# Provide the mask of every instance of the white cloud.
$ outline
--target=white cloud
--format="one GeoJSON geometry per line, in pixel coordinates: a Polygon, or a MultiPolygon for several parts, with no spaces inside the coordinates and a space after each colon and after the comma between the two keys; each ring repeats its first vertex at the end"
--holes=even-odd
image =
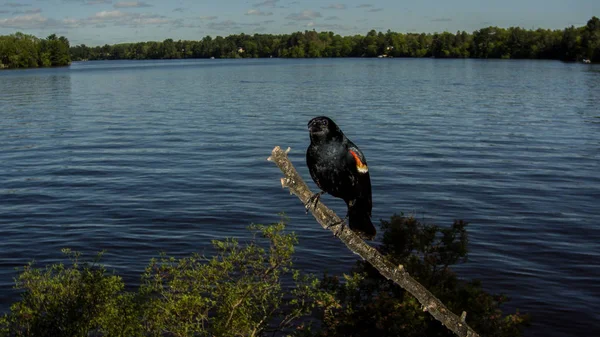
{"type": "Polygon", "coordinates": [[[10,18],[0,19],[0,27],[5,28],[21,29],[44,28],[52,25],[56,23],[56,21],[45,17],[38,13],[36,14],[15,16],[10,18]]]}
{"type": "Polygon", "coordinates": [[[357,27],[350,27],[338,24],[324,24],[314,23],[310,22],[313,24],[308,27],[321,31],[333,31],[337,32],[342,31],[347,31],[351,29],[357,27]]]}
{"type": "Polygon", "coordinates": [[[28,7],[32,5],[30,4],[21,3],[13,2],[8,2],[4,4],[4,5],[8,7],[28,7]]]}
{"type": "Polygon", "coordinates": [[[84,4],[89,5],[107,4],[111,4],[113,2],[110,0],[89,0],[84,4]]]}
{"type": "Polygon", "coordinates": [[[133,1],[131,2],[118,2],[114,4],[114,7],[117,8],[136,8],[147,7],[151,7],[151,5],[144,2],[138,1],[133,1]]]}
{"type": "Polygon", "coordinates": [[[264,1],[257,3],[254,4],[255,7],[275,7],[277,3],[280,0],[264,0],[264,1]]]}
{"type": "Polygon", "coordinates": [[[342,10],[347,8],[346,5],[342,4],[331,4],[331,5],[324,7],[321,8],[326,9],[333,9],[342,10]]]}
{"type": "Polygon", "coordinates": [[[23,29],[23,30],[36,28],[43,29],[47,28],[58,29],[64,29],[91,26],[99,27],[114,26],[125,26],[134,27],[150,25],[159,25],[173,23],[175,21],[162,15],[138,13],[128,13],[116,10],[110,11],[100,11],[91,16],[82,19],[72,18],[65,18],[61,20],[45,17],[39,13],[15,16],[10,18],[0,19],[0,28],[23,29]]]}
{"type": "Polygon", "coordinates": [[[296,20],[294,21],[305,20],[311,20],[313,19],[322,17],[320,13],[310,10],[306,10],[300,13],[293,13],[287,16],[286,18],[290,20],[296,20]]]}
{"type": "Polygon", "coordinates": [[[271,23],[272,20],[267,20],[262,22],[246,23],[242,23],[230,20],[225,21],[217,22],[212,22],[207,25],[208,29],[223,32],[235,30],[241,30],[250,29],[253,31],[264,31],[265,28],[261,25],[271,23]]]}
{"type": "Polygon", "coordinates": [[[89,18],[93,19],[97,19],[102,20],[108,19],[108,20],[117,18],[121,18],[129,15],[130,14],[117,10],[113,10],[115,11],[103,11],[95,13],[92,17],[89,18]]]}
{"type": "Polygon", "coordinates": [[[251,9],[247,11],[245,15],[263,16],[269,16],[273,15],[273,12],[265,12],[255,9],[251,9]]]}
{"type": "Polygon", "coordinates": [[[239,27],[239,24],[234,21],[230,20],[225,20],[227,21],[216,22],[212,22],[208,24],[208,28],[214,30],[225,30],[239,27]]]}
{"type": "Polygon", "coordinates": [[[42,12],[43,11],[39,8],[32,8],[34,9],[30,9],[21,11],[15,11],[11,14],[37,14],[42,12]]]}

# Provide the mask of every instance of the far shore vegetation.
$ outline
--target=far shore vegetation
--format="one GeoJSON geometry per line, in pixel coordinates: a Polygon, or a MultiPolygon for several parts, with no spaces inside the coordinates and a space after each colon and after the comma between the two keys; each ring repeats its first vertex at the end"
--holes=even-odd
{"type": "MultiPolygon", "coordinates": [[[[285,218],[278,223],[268,226],[250,226],[255,238],[245,243],[232,239],[213,241],[214,256],[193,255],[179,259],[162,255],[151,261],[140,278],[139,286],[126,286],[122,278],[102,265],[100,255],[94,259],[85,258],[79,253],[64,249],[65,262],[47,266],[27,265],[19,272],[15,287],[21,294],[21,299],[11,305],[10,312],[0,316],[0,336],[73,336],[280,336],[315,337],[338,336],[425,336],[454,337],[453,333],[430,315],[412,295],[384,277],[366,261],[360,260],[344,275],[309,275],[295,268],[294,250],[298,242],[295,235],[285,231],[285,218]]],[[[381,221],[382,239],[376,247],[391,262],[402,265],[410,274],[457,314],[466,311],[466,322],[483,337],[519,337],[530,323],[530,317],[515,311],[507,313],[502,305],[509,300],[505,296],[486,292],[480,282],[461,280],[451,267],[467,261],[467,223],[458,219],[449,227],[424,224],[412,217],[394,215],[387,221],[381,221]]]]}
{"type": "Polygon", "coordinates": [[[369,31],[366,35],[343,36],[330,32],[305,31],[288,34],[236,34],[225,37],[219,36],[215,37],[207,36],[197,41],[167,39],[161,42],[148,42],[128,43],[91,47],[84,45],[70,46],[67,38],[53,34],[44,39],[20,33],[0,37],[0,68],[20,68],[62,66],[69,65],[71,61],[104,60],[128,60],[206,58],[267,58],[271,57],[288,58],[353,57],[416,57],[461,58],[528,59],[544,59],[593,63],[600,63],[600,19],[594,16],[582,27],[571,26],[560,30],[539,29],[529,30],[518,27],[503,28],[490,26],[468,33],[464,31],[436,33],[406,33],[369,31]]]}

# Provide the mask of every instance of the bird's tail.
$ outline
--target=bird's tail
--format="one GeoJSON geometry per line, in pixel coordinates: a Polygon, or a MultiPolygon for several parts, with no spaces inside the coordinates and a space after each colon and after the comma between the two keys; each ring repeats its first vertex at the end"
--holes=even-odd
{"type": "Polygon", "coordinates": [[[376,236],[376,230],[370,219],[370,211],[368,201],[361,198],[357,198],[351,206],[348,206],[349,225],[350,229],[355,232],[364,239],[371,240],[376,236]]]}

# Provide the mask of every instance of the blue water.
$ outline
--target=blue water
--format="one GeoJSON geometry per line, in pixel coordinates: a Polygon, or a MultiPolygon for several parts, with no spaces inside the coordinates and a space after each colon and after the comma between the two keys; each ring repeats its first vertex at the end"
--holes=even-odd
{"type": "MultiPolygon", "coordinates": [[[[307,272],[348,272],[357,257],[306,215],[298,199],[280,188],[280,171],[266,159],[275,145],[293,148],[290,157],[302,175],[310,181],[303,157],[308,144],[307,121],[318,114],[331,116],[368,157],[372,182],[375,221],[402,212],[445,226],[460,218],[470,222],[469,262],[457,269],[462,277],[481,279],[486,289],[512,297],[506,309],[532,313],[534,321],[526,336],[600,336],[600,66],[556,62],[406,59],[345,59],[293,60],[251,60],[120,61],[75,63],[69,68],[0,72],[0,311],[5,311],[18,294],[11,289],[17,268],[34,259],[41,265],[59,260],[64,246],[90,254],[106,249],[104,262],[134,285],[149,259],[162,251],[178,257],[197,252],[211,253],[210,239],[229,237],[248,238],[247,224],[276,222],[283,211],[291,218],[289,228],[300,236],[295,263],[307,272]]],[[[344,214],[344,202],[325,196],[323,202],[344,214]]]]}

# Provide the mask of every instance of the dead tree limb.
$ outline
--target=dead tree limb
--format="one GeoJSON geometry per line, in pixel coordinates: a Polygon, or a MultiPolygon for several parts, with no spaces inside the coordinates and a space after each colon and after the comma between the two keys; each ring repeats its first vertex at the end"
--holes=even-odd
{"type": "MultiPolygon", "coordinates": [[[[438,299],[422,285],[409,275],[402,265],[397,266],[393,264],[372,247],[368,245],[357,235],[346,226],[341,226],[341,219],[331,210],[319,201],[315,208],[310,208],[311,213],[322,227],[331,230],[351,251],[360,256],[378,270],[383,276],[397,284],[414,296],[422,305],[424,311],[428,311],[432,316],[460,337],[474,337],[479,335],[465,323],[466,313],[462,313],[461,318],[452,312],[438,299]]],[[[284,174],[284,178],[281,178],[282,187],[287,188],[301,200],[305,205],[313,194],[289,160],[287,154],[290,148],[284,151],[277,145],[268,160],[274,162],[284,174]]]]}

